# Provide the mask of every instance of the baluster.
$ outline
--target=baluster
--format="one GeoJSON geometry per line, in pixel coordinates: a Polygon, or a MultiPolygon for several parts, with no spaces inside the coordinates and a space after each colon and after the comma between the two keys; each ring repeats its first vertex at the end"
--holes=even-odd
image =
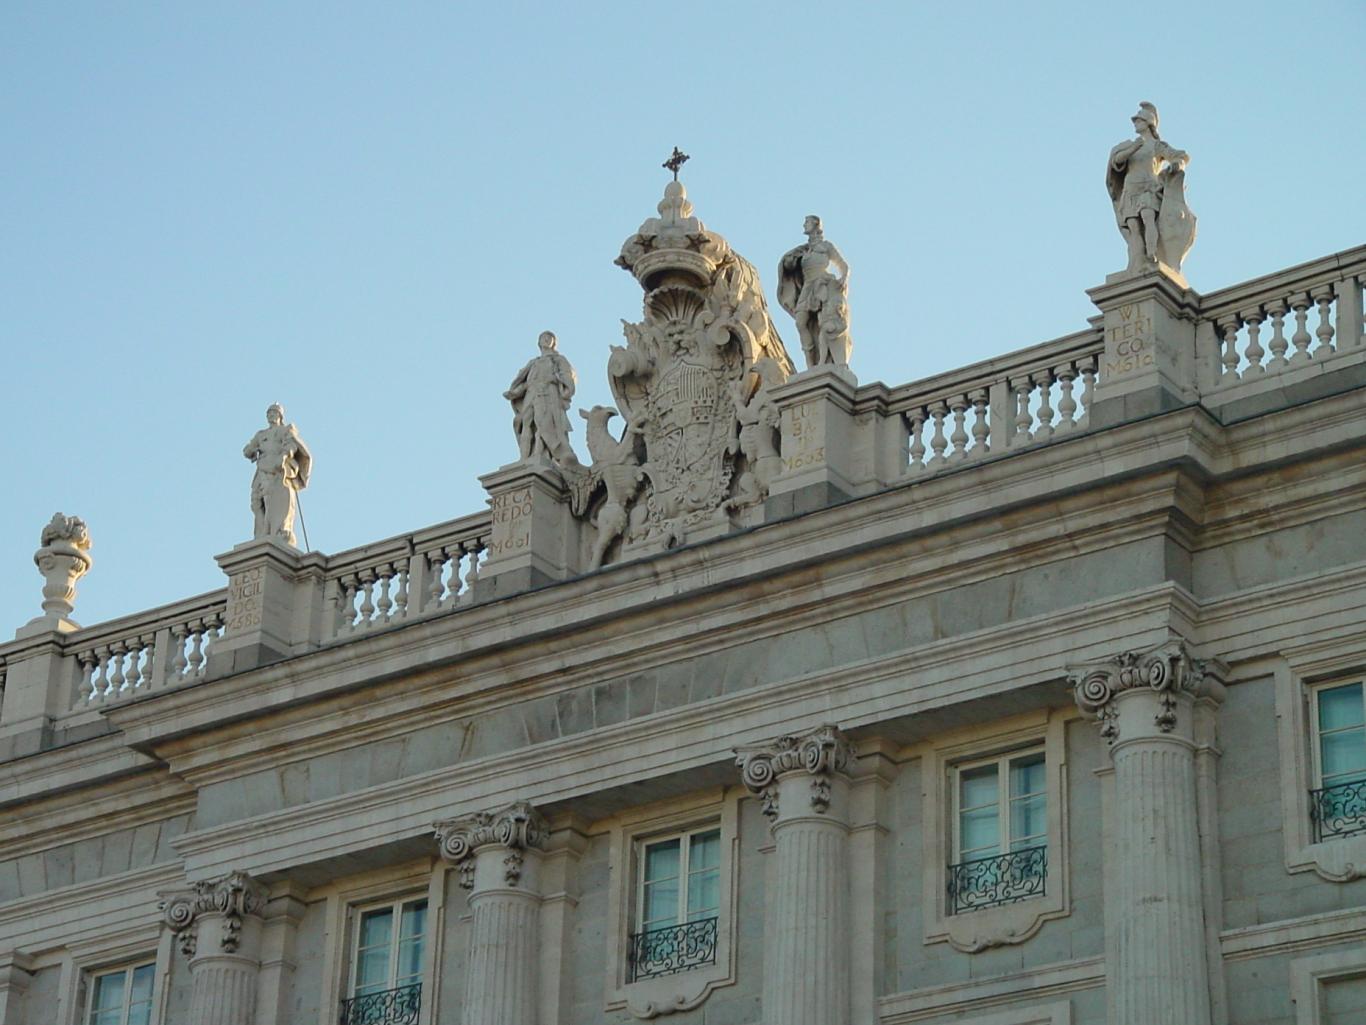
{"type": "Polygon", "coordinates": [[[1046,369],[1041,372],[1039,384],[1040,392],[1040,404],[1036,414],[1038,425],[1034,433],[1035,440],[1043,441],[1051,437],[1053,433],[1053,422],[1054,411],[1051,405],[1051,391],[1054,379],[1051,369],[1046,369]]]}
{"type": "Polygon", "coordinates": [[[970,395],[975,417],[972,429],[974,441],[972,452],[975,457],[985,456],[989,451],[989,436],[990,428],[988,414],[988,404],[989,398],[987,389],[981,389],[970,395]]]}
{"type": "Polygon", "coordinates": [[[1218,327],[1221,332],[1224,347],[1221,356],[1221,361],[1223,368],[1221,383],[1230,384],[1239,379],[1238,368],[1240,357],[1236,347],[1237,333],[1240,323],[1236,314],[1218,323],[1218,327]]]}
{"type": "MultiPolygon", "coordinates": [[[[440,607],[445,589],[443,582],[443,576],[448,556],[446,550],[442,548],[431,551],[427,555],[429,569],[428,576],[428,607],[432,609],[440,607]]],[[[457,546],[455,556],[458,567],[459,550],[457,546]]],[[[456,579],[458,585],[458,575],[456,579]]]]}
{"type": "Polygon", "coordinates": [[[82,670],[79,692],[81,703],[92,703],[95,699],[95,672],[98,661],[96,653],[92,650],[80,653],[77,658],[82,670]]]}
{"type": "Polygon", "coordinates": [[[1015,431],[1010,443],[1015,444],[1026,444],[1030,439],[1030,430],[1033,420],[1028,407],[1033,385],[1030,378],[1026,377],[1021,381],[1012,382],[1017,408],[1014,424],[1015,431]]]}
{"type": "Polygon", "coordinates": [[[336,580],[337,596],[337,603],[335,632],[339,635],[351,631],[355,617],[354,602],[355,591],[353,577],[341,577],[336,580]]]}
{"type": "Polygon", "coordinates": [[[948,412],[947,404],[941,400],[933,404],[930,408],[930,414],[933,420],[933,432],[930,444],[933,454],[927,466],[936,467],[945,462],[944,452],[947,447],[948,443],[944,433],[944,419],[948,412]]]}
{"type": "Polygon", "coordinates": [[[152,674],[154,655],[155,635],[140,638],[139,643],[141,648],[142,662],[137,686],[144,690],[149,690],[153,684],[152,674]]]}
{"type": "Polygon", "coordinates": [[[121,643],[115,643],[111,648],[111,656],[109,664],[111,670],[108,680],[107,696],[111,698],[117,697],[124,688],[125,683],[124,666],[124,657],[127,648],[121,643]]]}
{"type": "Polygon", "coordinates": [[[1082,410],[1079,424],[1084,425],[1089,422],[1089,416],[1097,373],[1097,357],[1088,357],[1079,367],[1083,379],[1082,410]]]}
{"type": "Polygon", "coordinates": [[[388,622],[394,604],[390,596],[391,582],[395,572],[393,564],[387,564],[377,568],[378,581],[376,605],[377,621],[382,622],[388,622]]]}
{"type": "Polygon", "coordinates": [[[1307,329],[1307,312],[1309,305],[1309,297],[1305,292],[1293,298],[1291,303],[1296,319],[1296,329],[1291,339],[1296,351],[1291,356],[1291,363],[1303,362],[1312,358],[1308,351],[1312,339],[1307,329]]]}
{"type": "Polygon", "coordinates": [[[1075,418],[1077,403],[1072,394],[1076,371],[1073,365],[1069,363],[1056,368],[1053,372],[1055,379],[1059,382],[1060,392],[1060,399],[1058,409],[1059,418],[1056,427],[1057,432],[1067,432],[1073,430],[1076,425],[1075,418]]]}
{"type": "Polygon", "coordinates": [[[394,599],[394,618],[402,619],[407,617],[409,595],[408,591],[409,565],[406,561],[398,564],[396,573],[397,581],[397,588],[394,599]]]}
{"type": "Polygon", "coordinates": [[[909,422],[909,437],[910,441],[909,454],[910,458],[909,471],[913,473],[918,473],[924,470],[924,460],[926,449],[922,438],[925,419],[924,409],[918,409],[906,415],[909,422]]]}
{"type": "Polygon", "coordinates": [[[1259,374],[1265,373],[1261,362],[1265,352],[1259,341],[1260,326],[1263,320],[1263,315],[1260,309],[1254,309],[1242,315],[1243,320],[1247,327],[1248,333],[1248,342],[1244,352],[1249,364],[1244,374],[1259,374]]]}
{"type": "Polygon", "coordinates": [[[203,649],[204,633],[202,623],[191,623],[190,628],[190,648],[188,656],[188,663],[187,676],[192,677],[200,676],[205,660],[203,649]]]}
{"type": "Polygon", "coordinates": [[[1284,316],[1288,308],[1284,301],[1280,300],[1267,305],[1266,312],[1271,316],[1273,333],[1269,343],[1271,358],[1268,364],[1268,369],[1277,370],[1289,365],[1285,355],[1289,347],[1289,343],[1284,334],[1284,316]]]}
{"type": "Polygon", "coordinates": [[[189,630],[186,625],[182,624],[171,627],[172,642],[174,650],[169,667],[169,676],[172,681],[179,682],[184,676],[188,666],[185,651],[185,645],[189,630]]]}
{"type": "Polygon", "coordinates": [[[361,603],[359,607],[359,617],[356,622],[356,629],[364,629],[369,626],[375,611],[374,596],[375,573],[371,570],[363,570],[357,577],[361,599],[361,603]]]}
{"type": "Polygon", "coordinates": [[[1324,285],[1315,290],[1314,300],[1317,304],[1319,321],[1316,332],[1319,341],[1319,345],[1316,351],[1321,358],[1334,352],[1332,342],[1335,332],[1334,326],[1331,322],[1329,309],[1334,297],[1332,285],[1324,285]]]}
{"type": "Polygon", "coordinates": [[[205,671],[207,671],[208,661],[216,645],[220,638],[225,620],[225,612],[206,617],[203,621],[206,631],[204,650],[205,660],[205,671]]]}
{"type": "Polygon", "coordinates": [[[474,590],[479,578],[479,567],[480,555],[485,550],[490,539],[487,535],[461,545],[469,556],[469,569],[465,577],[466,587],[460,598],[461,603],[470,603],[473,599],[474,590]]]}
{"type": "Polygon", "coordinates": [[[952,449],[949,459],[953,461],[961,461],[967,458],[967,448],[968,436],[965,424],[966,414],[969,404],[966,395],[953,398],[950,403],[950,407],[953,417],[953,428],[950,438],[952,449]]]}

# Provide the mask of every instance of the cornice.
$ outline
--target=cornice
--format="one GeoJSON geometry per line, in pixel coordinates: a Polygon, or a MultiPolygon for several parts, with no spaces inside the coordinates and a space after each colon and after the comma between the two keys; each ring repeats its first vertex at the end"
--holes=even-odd
{"type": "Polygon", "coordinates": [[[0,820],[0,860],[6,859],[156,822],[194,811],[197,798],[194,789],[163,771],[158,775],[155,771],[121,779],[92,788],[71,791],[33,803],[32,810],[11,811],[0,820]]]}
{"type": "Polygon", "coordinates": [[[115,732],[98,737],[27,756],[0,764],[0,808],[26,800],[50,797],[54,794],[95,782],[146,771],[159,765],[155,759],[128,746],[124,737],[115,732]]]}
{"type": "Polygon", "coordinates": [[[139,925],[154,927],[159,919],[156,894],[158,889],[175,885],[184,879],[179,863],[164,863],[45,892],[41,894],[0,905],[0,934],[8,945],[17,949],[40,950],[94,940],[106,934],[120,932],[139,925]]]}
{"type": "Polygon", "coordinates": [[[541,806],[655,777],[729,762],[731,749],[815,727],[838,707],[840,726],[847,732],[934,707],[973,700],[1049,681],[1058,683],[1059,703],[1064,702],[1063,667],[1070,657],[1099,658],[1118,645],[1136,647],[1161,643],[1173,617],[1190,604],[1189,596],[1168,584],[1116,600],[1091,604],[969,634],[835,670],[817,672],[551,742],[460,763],[325,800],[183,835],[171,844],[186,860],[187,874],[197,878],[234,865],[259,874],[337,856],[383,842],[431,835],[431,822],[444,815],[462,815],[519,799],[541,806]],[[961,666],[970,660],[974,667],[971,687],[965,687],[961,666]],[[1020,656],[1027,639],[1032,656],[1020,656]]]}

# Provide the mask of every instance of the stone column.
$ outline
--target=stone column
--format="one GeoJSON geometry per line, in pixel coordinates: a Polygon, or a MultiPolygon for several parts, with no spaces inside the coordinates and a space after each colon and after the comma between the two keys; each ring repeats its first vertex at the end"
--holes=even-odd
{"type": "Polygon", "coordinates": [[[1115,860],[1107,874],[1117,889],[1109,906],[1118,920],[1105,924],[1111,937],[1108,973],[1110,1020],[1116,1025],[1149,1022],[1178,1022],[1184,1025],[1210,1025],[1211,996],[1207,957],[1196,771],[1195,704],[1218,703],[1224,691],[1204,663],[1192,659],[1178,640],[1146,653],[1127,653],[1110,660],[1073,670],[1069,679],[1082,712],[1097,720],[1109,745],[1114,772],[1113,841],[1106,853],[1115,860]]]}
{"type": "Polygon", "coordinates": [[[864,476],[853,464],[856,445],[870,441],[858,435],[854,413],[858,380],[847,366],[823,365],[796,375],[772,389],[772,400],[780,411],[781,454],[782,470],[770,485],[764,513],[768,520],[816,510],[848,499],[860,491],[854,478],[864,476]]]}
{"type": "Polygon", "coordinates": [[[302,553],[277,538],[266,538],[240,544],[215,559],[229,579],[223,634],[213,642],[209,652],[207,675],[220,675],[259,667],[308,649],[318,640],[324,559],[316,553],[302,553]]]}
{"type": "Polygon", "coordinates": [[[571,513],[571,492],[561,471],[547,462],[521,462],[508,465],[479,479],[488,494],[492,523],[487,560],[481,569],[475,599],[500,597],[566,578],[579,570],[580,524],[571,513]]]}
{"type": "Polygon", "coordinates": [[[853,756],[849,744],[836,727],[827,725],[803,735],[783,737],[770,744],[737,749],[737,760],[745,786],[762,798],[764,814],[771,819],[775,849],[765,949],[762,1020],[769,1025],[849,1025],[850,1015],[848,823],[849,781],[844,771],[853,756]]]}
{"type": "Polygon", "coordinates": [[[544,819],[527,803],[516,803],[499,811],[435,824],[441,855],[458,866],[461,885],[471,891],[469,902],[473,918],[463,1022],[467,1025],[539,1025],[539,882],[541,854],[548,832],[544,819]]]}
{"type": "Polygon", "coordinates": [[[256,1008],[265,889],[244,872],[233,872],[219,880],[197,882],[191,890],[163,895],[162,907],[164,923],[175,932],[181,952],[188,958],[192,981],[189,1020],[198,1025],[255,1025],[256,1008]]]}

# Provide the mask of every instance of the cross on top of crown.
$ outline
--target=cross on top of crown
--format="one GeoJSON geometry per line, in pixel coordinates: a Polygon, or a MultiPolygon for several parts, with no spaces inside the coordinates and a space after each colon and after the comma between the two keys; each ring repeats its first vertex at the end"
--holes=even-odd
{"type": "Polygon", "coordinates": [[[678,181],[678,174],[681,167],[690,157],[675,146],[669,159],[665,161],[662,165],[665,169],[672,171],[674,180],[678,181]]]}

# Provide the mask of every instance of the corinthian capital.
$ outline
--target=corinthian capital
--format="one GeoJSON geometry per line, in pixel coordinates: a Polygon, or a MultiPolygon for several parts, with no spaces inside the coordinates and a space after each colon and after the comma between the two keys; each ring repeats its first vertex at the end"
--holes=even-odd
{"type": "Polygon", "coordinates": [[[1223,688],[1217,678],[1223,666],[1215,660],[1194,659],[1182,640],[1173,640],[1148,652],[1126,652],[1105,660],[1069,670],[1068,680],[1081,712],[1099,723],[1101,735],[1112,744],[1119,739],[1120,731],[1116,698],[1127,692],[1147,692],[1158,698],[1153,721],[1160,733],[1171,733],[1177,725],[1178,696],[1222,698],[1223,688]]]}
{"type": "Polygon", "coordinates": [[[220,915],[224,922],[218,948],[225,953],[234,953],[238,951],[244,916],[261,916],[268,895],[264,887],[244,872],[235,871],[217,880],[198,881],[188,890],[163,893],[160,905],[164,923],[176,935],[181,952],[193,959],[197,951],[199,919],[205,915],[220,915]]]}
{"type": "Polygon", "coordinates": [[[474,878],[474,856],[481,848],[496,847],[505,848],[504,877],[508,886],[516,886],[520,878],[524,850],[543,848],[549,833],[546,821],[528,802],[517,802],[495,812],[481,812],[462,818],[439,822],[433,825],[441,856],[459,866],[461,886],[472,889],[474,878]]]}
{"type": "Polygon", "coordinates": [[[834,725],[824,725],[804,734],[783,736],[770,743],[736,748],[735,752],[743,784],[761,798],[764,814],[772,819],[778,816],[778,777],[802,770],[811,776],[811,806],[818,813],[825,813],[830,805],[830,776],[844,770],[853,756],[852,747],[841,731],[834,725]]]}

